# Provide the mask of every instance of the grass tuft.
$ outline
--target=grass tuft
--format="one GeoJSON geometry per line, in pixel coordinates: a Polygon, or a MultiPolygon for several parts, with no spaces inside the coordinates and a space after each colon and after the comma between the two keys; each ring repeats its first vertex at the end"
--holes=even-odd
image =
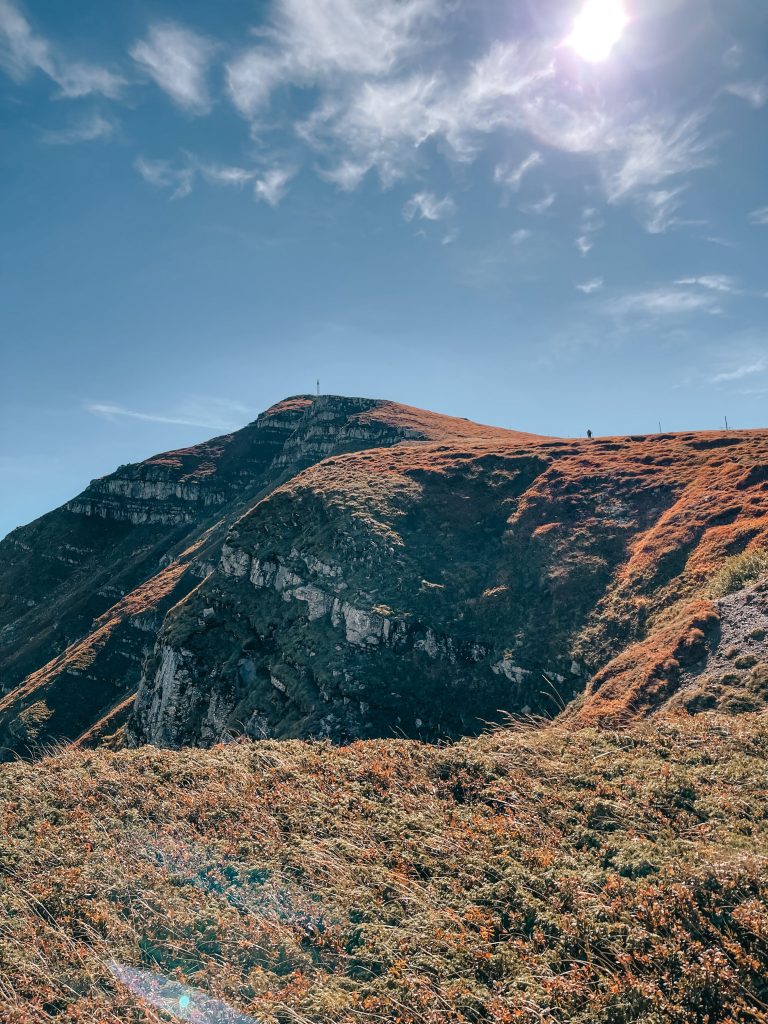
{"type": "Polygon", "coordinates": [[[711,589],[712,596],[719,598],[735,593],[757,582],[764,576],[768,575],[768,549],[758,548],[743,552],[728,559],[714,577],[711,589]]]}

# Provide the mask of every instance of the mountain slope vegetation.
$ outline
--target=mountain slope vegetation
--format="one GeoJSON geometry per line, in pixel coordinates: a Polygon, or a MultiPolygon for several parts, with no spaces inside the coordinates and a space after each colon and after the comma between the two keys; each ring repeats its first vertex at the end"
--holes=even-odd
{"type": "Polygon", "coordinates": [[[31,764],[5,765],[0,775],[0,1011],[4,1024],[153,1022],[172,1020],[321,1024],[488,1022],[495,1024],[730,1024],[765,1021],[768,986],[766,715],[704,716],[641,725],[620,732],[522,723],[444,748],[405,740],[357,742],[345,747],[295,741],[244,742],[205,750],[72,751],[31,764]]]}

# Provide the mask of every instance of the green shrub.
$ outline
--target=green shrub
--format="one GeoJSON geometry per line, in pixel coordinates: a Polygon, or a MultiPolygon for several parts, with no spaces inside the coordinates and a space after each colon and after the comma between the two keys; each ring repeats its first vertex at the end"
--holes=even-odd
{"type": "Polygon", "coordinates": [[[768,574],[768,550],[762,549],[756,549],[746,551],[727,560],[712,580],[712,595],[716,597],[723,597],[736,592],[756,582],[763,576],[768,574]]]}

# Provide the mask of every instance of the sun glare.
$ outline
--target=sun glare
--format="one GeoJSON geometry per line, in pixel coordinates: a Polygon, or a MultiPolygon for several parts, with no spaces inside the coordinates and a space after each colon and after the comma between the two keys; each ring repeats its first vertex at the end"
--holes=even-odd
{"type": "Polygon", "coordinates": [[[577,17],[571,34],[565,42],[585,61],[596,63],[606,60],[621,37],[628,22],[623,0],[586,0],[583,8],[577,17]]]}

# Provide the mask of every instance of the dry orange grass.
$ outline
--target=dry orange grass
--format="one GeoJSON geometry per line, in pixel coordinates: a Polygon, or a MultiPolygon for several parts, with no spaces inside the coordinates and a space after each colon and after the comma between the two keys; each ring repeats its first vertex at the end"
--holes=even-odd
{"type": "Polygon", "coordinates": [[[65,752],[35,765],[5,765],[0,776],[0,1016],[4,1024],[155,1022],[171,1019],[329,1024],[490,1022],[536,1024],[730,1024],[765,1021],[768,996],[766,717],[735,719],[701,718],[619,734],[522,725],[442,749],[405,741],[358,743],[342,748],[296,742],[240,744],[203,751],[65,752]]]}

